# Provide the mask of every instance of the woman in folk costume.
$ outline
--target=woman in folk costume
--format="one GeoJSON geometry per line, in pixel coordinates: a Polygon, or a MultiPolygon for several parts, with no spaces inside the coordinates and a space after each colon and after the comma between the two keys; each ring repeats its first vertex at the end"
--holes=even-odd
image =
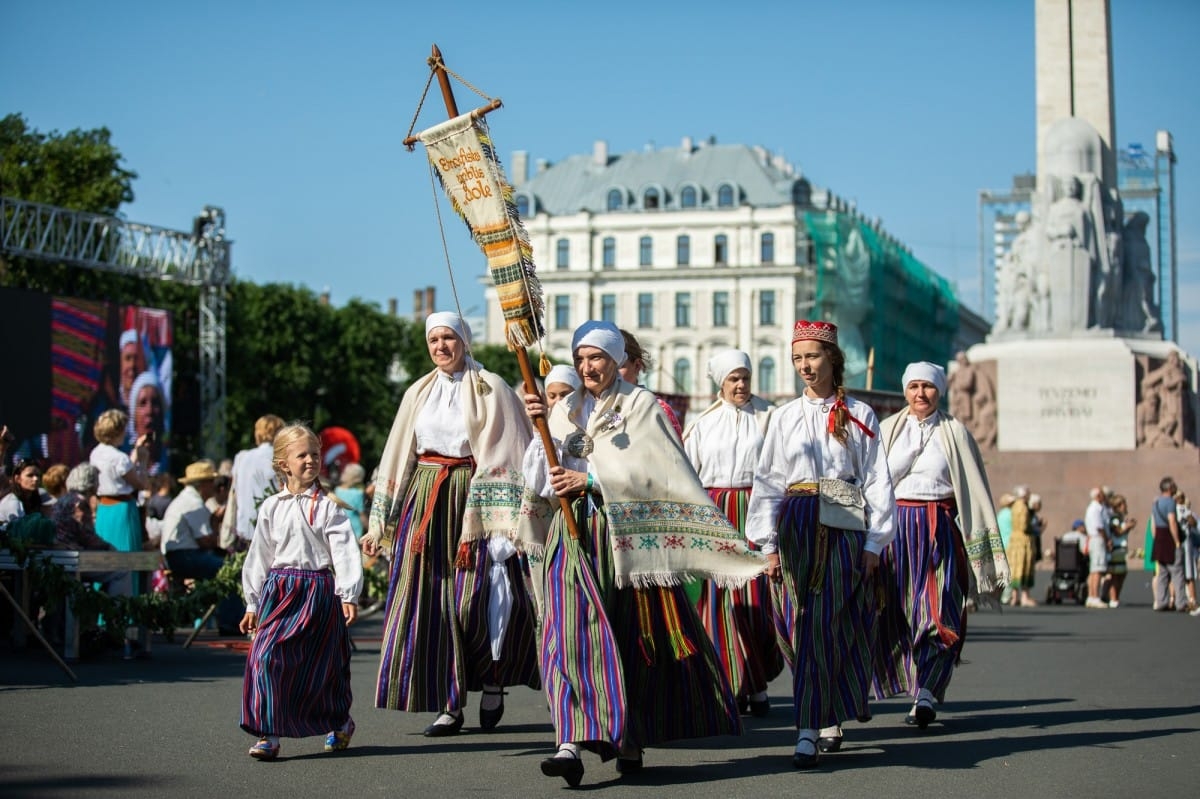
{"type": "Polygon", "coordinates": [[[795,768],[812,768],[819,762],[818,738],[822,751],[834,751],[841,745],[841,722],[849,718],[869,719],[868,696],[872,677],[875,642],[875,576],[880,554],[893,537],[894,495],[873,409],[844,394],[844,359],[833,323],[801,321],[794,326],[792,361],[805,386],[802,396],[775,410],[762,447],[747,514],[746,536],[766,553],[769,576],[783,588],[776,596],[776,611],[782,646],[793,670],[795,720],[799,733],[792,760],[795,768]]]}
{"type": "Polygon", "coordinates": [[[896,497],[896,537],[882,555],[880,573],[885,597],[879,620],[879,654],[876,694],[881,697],[907,693],[916,699],[905,721],[924,729],[936,716],[933,704],[943,702],[966,631],[966,607],[979,601],[980,595],[991,595],[1007,584],[1009,573],[981,454],[972,435],[961,422],[937,408],[947,388],[944,368],[928,362],[909,363],[901,379],[908,408],[887,418],[880,426],[896,497]]]}
{"type": "MultiPolygon", "coordinates": [[[[560,451],[560,465],[550,468],[545,457],[526,470],[526,521],[550,517],[547,499],[568,499],[577,530],[571,531],[559,501],[547,528],[531,524],[522,529],[525,548],[544,553],[541,665],[559,750],[541,763],[542,772],[578,786],[584,771],[579,749],[594,751],[607,761],[616,755],[618,772],[628,773],[642,768],[642,748],[666,741],[740,732],[740,721],[731,689],[682,583],[694,579],[712,579],[723,585],[741,585],[762,571],[764,562],[748,547],[703,490],[675,433],[651,392],[620,380],[617,369],[626,357],[620,330],[606,322],[587,322],[574,332],[572,351],[584,388],[556,404],[548,425],[560,451]]],[[[526,395],[526,411],[534,417],[547,413],[540,396],[526,395]]]]}
{"type": "Polygon", "coordinates": [[[426,319],[426,341],[435,368],[407,389],[385,447],[377,475],[368,528],[361,541],[364,554],[390,553],[391,562],[376,700],[377,707],[416,712],[440,713],[424,733],[431,738],[456,734],[463,724],[468,691],[483,691],[479,720],[481,729],[494,729],[503,714],[503,686],[539,686],[534,636],[534,614],[514,546],[521,492],[521,461],[532,431],[519,399],[500,377],[486,370],[468,355],[470,330],[458,314],[439,311],[426,319]]]}
{"type": "MultiPolygon", "coordinates": [[[[744,532],[745,515],[755,470],[773,405],[751,393],[751,361],[747,354],[734,348],[715,354],[708,363],[708,375],[719,388],[719,398],[692,423],[683,434],[685,451],[712,499],[739,532],[744,532]]],[[[783,670],[784,662],[776,640],[769,578],[764,573],[741,588],[727,588],[712,582],[705,583],[697,609],[730,681],[741,708],[759,717],[769,714],[768,684],[783,670]]]]}

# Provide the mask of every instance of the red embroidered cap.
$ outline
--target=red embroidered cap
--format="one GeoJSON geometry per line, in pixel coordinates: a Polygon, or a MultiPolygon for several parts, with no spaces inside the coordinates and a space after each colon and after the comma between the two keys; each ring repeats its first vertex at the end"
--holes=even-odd
{"type": "Polygon", "coordinates": [[[799,320],[795,324],[792,342],[808,340],[815,340],[829,343],[838,346],[837,327],[833,323],[822,321],[799,320]]]}

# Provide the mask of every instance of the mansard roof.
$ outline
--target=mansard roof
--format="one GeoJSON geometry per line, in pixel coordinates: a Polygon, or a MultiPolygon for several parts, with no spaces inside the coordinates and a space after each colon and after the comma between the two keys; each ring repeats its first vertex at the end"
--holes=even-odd
{"type": "Polygon", "coordinates": [[[532,209],[554,215],[566,215],[585,211],[603,213],[610,211],[609,196],[614,189],[622,193],[621,211],[642,211],[646,190],[659,190],[659,210],[680,210],[682,189],[690,186],[697,190],[696,209],[717,208],[721,187],[733,188],[733,206],[774,207],[791,204],[796,197],[808,197],[810,188],[797,169],[779,155],[774,155],[762,148],[742,144],[718,145],[713,140],[697,145],[685,139],[681,146],[629,152],[609,156],[604,142],[598,142],[593,153],[572,155],[553,165],[539,164],[535,174],[521,182],[521,175],[514,175],[516,192],[536,199],[532,209]]]}

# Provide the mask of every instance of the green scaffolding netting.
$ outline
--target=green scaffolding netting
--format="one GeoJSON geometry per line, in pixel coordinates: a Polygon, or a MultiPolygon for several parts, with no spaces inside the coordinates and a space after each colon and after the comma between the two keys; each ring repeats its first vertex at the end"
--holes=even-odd
{"type": "MultiPolygon", "coordinates": [[[[858,218],[842,212],[806,212],[805,220],[813,241],[816,267],[815,317],[845,324],[847,319],[857,326],[865,347],[874,352],[873,389],[885,391],[901,391],[900,378],[907,363],[924,359],[944,366],[950,362],[959,319],[958,302],[950,282],[927,267],[891,239],[884,236],[858,218]]],[[[864,375],[847,381],[851,388],[865,388],[864,375]]]]}

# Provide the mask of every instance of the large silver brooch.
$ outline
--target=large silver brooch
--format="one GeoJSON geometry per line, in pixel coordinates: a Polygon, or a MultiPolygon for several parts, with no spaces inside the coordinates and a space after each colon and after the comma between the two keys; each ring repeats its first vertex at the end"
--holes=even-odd
{"type": "Polygon", "coordinates": [[[597,420],[597,432],[604,433],[612,431],[622,424],[623,418],[620,413],[620,408],[618,408],[608,410],[601,414],[597,420]]]}
{"type": "Polygon", "coordinates": [[[568,436],[564,443],[564,448],[567,453],[576,458],[585,458],[592,453],[594,447],[594,443],[591,437],[582,432],[577,431],[568,436]]]}

